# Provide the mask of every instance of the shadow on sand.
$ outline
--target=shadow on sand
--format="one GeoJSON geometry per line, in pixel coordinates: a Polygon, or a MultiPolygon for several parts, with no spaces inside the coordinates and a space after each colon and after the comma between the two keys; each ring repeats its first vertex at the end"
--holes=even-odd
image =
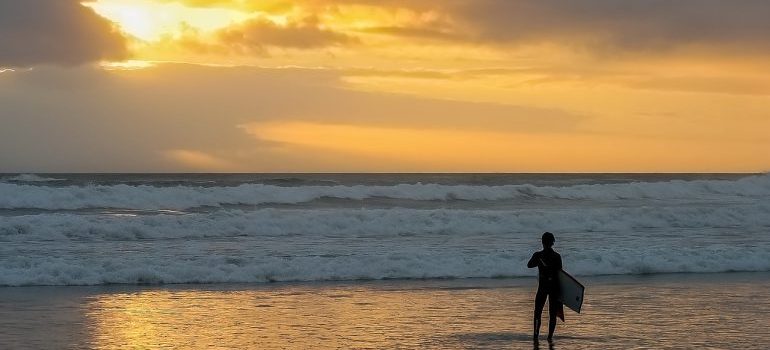
{"type": "Polygon", "coordinates": [[[466,333],[453,335],[454,340],[463,344],[467,344],[473,348],[504,348],[515,343],[520,346],[524,343],[528,343],[533,345],[533,349],[556,349],[558,345],[559,340],[574,340],[590,342],[596,342],[600,343],[606,339],[602,337],[579,336],[561,335],[557,334],[553,342],[549,342],[543,337],[537,342],[533,342],[532,333],[496,332],[487,332],[485,333],[466,333]]]}
{"type": "Polygon", "coordinates": [[[515,343],[519,345],[526,343],[532,344],[534,349],[538,349],[542,348],[546,349],[554,349],[553,343],[547,343],[544,338],[541,345],[537,342],[533,342],[532,334],[505,332],[488,332],[486,333],[466,333],[454,335],[451,337],[459,343],[472,347],[470,348],[504,348],[515,343]]]}

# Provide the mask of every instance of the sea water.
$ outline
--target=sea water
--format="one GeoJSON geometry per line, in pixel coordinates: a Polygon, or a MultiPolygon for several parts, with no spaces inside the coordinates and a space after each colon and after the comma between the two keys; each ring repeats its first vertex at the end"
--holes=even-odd
{"type": "Polygon", "coordinates": [[[545,230],[553,233],[566,270],[577,276],[770,271],[770,175],[766,174],[1,174],[0,179],[0,286],[203,283],[455,278],[505,278],[534,275],[525,266],[545,230]]]}

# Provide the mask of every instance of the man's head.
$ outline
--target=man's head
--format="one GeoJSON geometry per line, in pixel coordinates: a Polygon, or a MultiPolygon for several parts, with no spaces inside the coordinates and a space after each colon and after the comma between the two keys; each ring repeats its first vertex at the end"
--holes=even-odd
{"type": "Polygon", "coordinates": [[[545,232],[542,236],[542,243],[544,248],[548,248],[552,247],[555,241],[555,238],[553,234],[549,232],[545,232]]]}

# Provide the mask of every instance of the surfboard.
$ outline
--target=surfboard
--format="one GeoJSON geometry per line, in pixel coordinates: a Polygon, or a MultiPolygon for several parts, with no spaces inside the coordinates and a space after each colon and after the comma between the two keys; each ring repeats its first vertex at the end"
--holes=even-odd
{"type": "Polygon", "coordinates": [[[558,274],[558,279],[560,287],[560,295],[559,300],[566,306],[576,312],[580,313],[582,306],[585,287],[572,276],[561,269],[558,274]]]}

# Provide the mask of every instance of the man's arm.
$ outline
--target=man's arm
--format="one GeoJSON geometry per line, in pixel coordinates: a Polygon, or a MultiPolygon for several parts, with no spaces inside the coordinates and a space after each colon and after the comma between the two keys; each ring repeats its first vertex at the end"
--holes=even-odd
{"type": "Polygon", "coordinates": [[[537,266],[540,262],[540,260],[538,252],[535,252],[527,264],[528,269],[529,268],[533,268],[537,266]]]}
{"type": "Polygon", "coordinates": [[[559,272],[558,271],[562,270],[562,260],[560,255],[557,255],[555,270],[555,271],[559,272]]]}

